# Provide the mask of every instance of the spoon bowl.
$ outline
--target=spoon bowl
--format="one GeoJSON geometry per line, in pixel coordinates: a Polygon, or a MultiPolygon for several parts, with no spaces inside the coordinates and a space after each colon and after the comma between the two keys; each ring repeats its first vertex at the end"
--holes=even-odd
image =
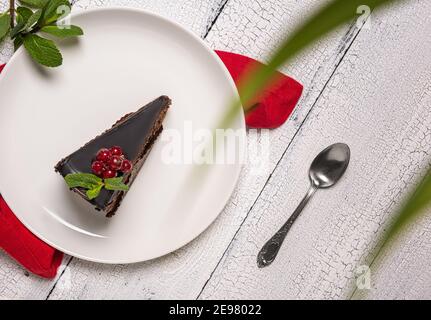
{"type": "Polygon", "coordinates": [[[350,149],[347,144],[341,143],[337,143],[328,147],[319,154],[313,161],[310,167],[309,173],[309,177],[312,184],[313,185],[318,188],[328,188],[334,185],[344,174],[348,166],[350,159],[350,149]]]}

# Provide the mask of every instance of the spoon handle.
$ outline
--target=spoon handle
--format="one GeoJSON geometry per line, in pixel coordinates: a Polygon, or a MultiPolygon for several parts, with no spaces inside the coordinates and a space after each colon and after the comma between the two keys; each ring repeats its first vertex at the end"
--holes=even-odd
{"type": "Polygon", "coordinates": [[[313,195],[317,189],[313,184],[309,189],[307,193],[293,213],[286,222],[272,238],[267,241],[260,251],[257,257],[257,263],[259,268],[265,267],[269,265],[274,261],[283,242],[287,234],[291,227],[313,195]]]}

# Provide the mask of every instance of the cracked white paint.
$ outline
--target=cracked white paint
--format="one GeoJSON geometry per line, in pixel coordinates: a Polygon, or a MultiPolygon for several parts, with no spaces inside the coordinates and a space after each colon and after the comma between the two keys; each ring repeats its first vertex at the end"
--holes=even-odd
{"type": "MultiPolygon", "coordinates": [[[[363,30],[332,77],[334,71],[359,31],[355,24],[341,28],[283,69],[304,83],[305,91],[297,110],[286,124],[270,133],[271,145],[267,170],[256,171],[247,166],[229,204],[214,224],[203,234],[187,246],[165,257],[141,264],[109,266],[73,259],[49,296],[53,299],[130,298],[135,299],[196,298],[205,286],[200,298],[346,298],[352,290],[353,271],[359,261],[367,256],[390,213],[425,162],[431,139],[429,101],[430,62],[426,55],[430,48],[425,35],[430,29],[426,18],[431,11],[431,5],[417,2],[411,7],[399,7],[382,16],[374,17],[371,30],[363,30]],[[338,139],[346,141],[351,145],[354,159],[345,179],[334,189],[320,192],[294,226],[278,259],[269,269],[256,269],[255,257],[261,245],[292,211],[307,187],[307,165],[321,148],[338,139]],[[310,114],[301,129],[302,123],[310,110],[310,114]],[[421,43],[415,43],[416,37],[420,37],[421,43]],[[399,80],[400,73],[407,81],[399,80]]],[[[288,32],[322,1],[308,0],[299,2],[292,0],[229,0],[207,38],[207,42],[214,48],[243,53],[263,60],[273,51],[282,35],[288,32]]],[[[167,1],[133,0],[132,6],[141,6],[175,19],[201,36],[205,34],[224,1],[167,1]]],[[[46,298],[55,282],[24,276],[22,269],[4,255],[0,255],[0,297],[21,298],[46,298]]],[[[119,0],[101,1],[80,0],[76,6],[82,8],[127,3],[119,0]]],[[[249,145],[256,145],[258,137],[249,136],[249,145]]]]}
{"type": "Polygon", "coordinates": [[[370,290],[357,290],[352,298],[357,299],[431,299],[431,269],[429,265],[429,261],[431,256],[431,210],[429,210],[410,226],[394,241],[388,244],[378,257],[374,263],[371,272],[371,286],[370,290]]]}
{"type": "MultiPolygon", "coordinates": [[[[431,11],[430,3],[413,2],[393,9],[381,16],[374,13],[372,28],[361,32],[343,60],[283,158],[202,294],[200,298],[236,298],[271,299],[302,298],[319,299],[349,298],[353,291],[355,282],[354,272],[359,265],[370,260],[368,254],[373,251],[379,236],[408,189],[424,168],[428,166],[431,149],[431,85],[431,58],[428,53],[431,48],[431,41],[427,36],[431,30],[431,22],[428,18],[431,11]],[[344,141],[352,147],[352,161],[345,177],[333,189],[319,191],[291,230],[277,259],[269,268],[261,269],[256,268],[256,253],[271,234],[275,232],[293,210],[308,187],[307,169],[315,155],[325,146],[338,141],[344,141]]],[[[400,284],[381,282],[379,277],[386,269],[380,267],[373,279],[375,288],[371,296],[380,297],[388,292],[394,297],[402,297],[400,284]],[[390,287],[397,288],[397,292],[391,292],[390,287]]],[[[412,294],[420,293],[424,297],[431,297],[430,286],[425,281],[431,279],[429,270],[418,282],[423,285],[412,294]]],[[[410,266],[408,270],[417,270],[426,265],[423,257],[421,267],[410,266]]],[[[405,274],[403,286],[409,286],[409,275],[405,274]]],[[[429,252],[429,243],[419,251],[429,252]]],[[[395,269],[400,266],[393,262],[391,268],[395,269]]],[[[429,232],[421,241],[429,240],[429,232]]]]}

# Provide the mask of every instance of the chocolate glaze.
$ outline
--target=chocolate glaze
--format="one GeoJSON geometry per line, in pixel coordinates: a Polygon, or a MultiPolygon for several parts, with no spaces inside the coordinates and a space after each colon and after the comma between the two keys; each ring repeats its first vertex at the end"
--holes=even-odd
{"type": "MultiPolygon", "coordinates": [[[[91,173],[91,164],[98,150],[102,148],[108,148],[116,145],[121,147],[125,156],[134,164],[134,169],[131,174],[123,177],[126,184],[130,185],[143,163],[153,143],[162,130],[162,122],[167,110],[171,104],[171,100],[166,96],[162,96],[138,110],[125,116],[116,123],[113,127],[89,142],[78,150],[59,162],[55,168],[63,177],[71,173],[91,173]]],[[[115,212],[124,196],[124,192],[114,191],[103,189],[98,197],[90,201],[86,198],[84,190],[79,190],[78,188],[74,190],[95,206],[99,210],[104,210],[108,216],[112,216],[115,212]]]]}

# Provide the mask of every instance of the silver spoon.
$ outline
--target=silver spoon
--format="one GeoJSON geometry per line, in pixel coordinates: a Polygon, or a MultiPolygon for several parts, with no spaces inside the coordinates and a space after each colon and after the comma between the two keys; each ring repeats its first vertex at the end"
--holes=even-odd
{"type": "Polygon", "coordinates": [[[272,238],[268,240],[259,253],[257,257],[257,262],[259,269],[269,265],[274,261],[283,242],[288,232],[293,224],[300,214],[303,209],[317,190],[323,188],[328,188],[336,184],[346,171],[350,160],[350,150],[347,144],[341,143],[337,143],[328,147],[319,154],[313,161],[309,170],[309,176],[311,185],[307,193],[291,216],[287,221],[272,238]]]}

